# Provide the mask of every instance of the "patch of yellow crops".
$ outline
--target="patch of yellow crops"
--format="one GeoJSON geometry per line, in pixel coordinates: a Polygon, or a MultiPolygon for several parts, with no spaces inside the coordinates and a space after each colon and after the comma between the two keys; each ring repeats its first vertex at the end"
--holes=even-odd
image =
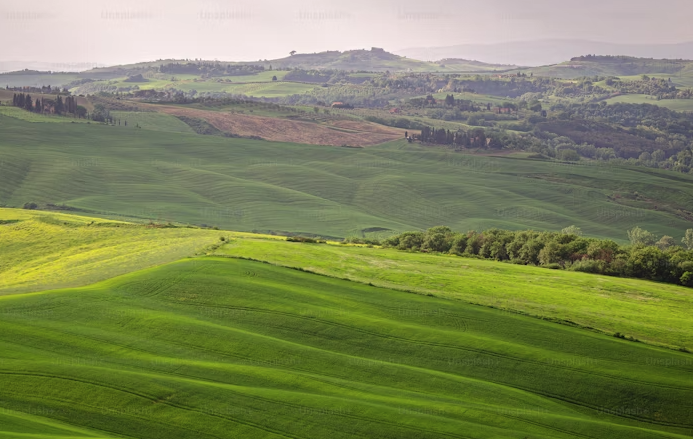
{"type": "Polygon", "coordinates": [[[0,295],[86,285],[116,276],[170,262],[192,255],[209,245],[218,243],[221,236],[240,238],[245,237],[271,237],[246,233],[183,228],[175,229],[156,229],[124,222],[71,215],[14,209],[0,209],[0,221],[16,220],[20,222],[0,225],[0,295]]]}

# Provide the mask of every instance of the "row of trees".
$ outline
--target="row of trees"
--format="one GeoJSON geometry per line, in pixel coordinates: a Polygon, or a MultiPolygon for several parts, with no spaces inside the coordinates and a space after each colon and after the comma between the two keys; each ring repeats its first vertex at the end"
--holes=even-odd
{"type": "Polygon", "coordinates": [[[486,148],[499,149],[503,148],[503,144],[498,136],[491,137],[487,137],[485,130],[482,128],[476,128],[469,131],[464,131],[460,130],[455,132],[441,128],[426,127],[421,130],[421,136],[415,136],[415,140],[419,140],[423,143],[430,143],[442,145],[448,145],[469,148],[486,148]]]}
{"type": "Polygon", "coordinates": [[[579,228],[572,226],[557,232],[515,231],[492,229],[481,232],[456,233],[446,226],[438,226],[423,232],[407,232],[389,238],[383,242],[384,246],[408,251],[447,253],[509,262],[518,264],[543,266],[548,268],[646,279],[689,286],[693,286],[693,229],[687,230],[680,247],[671,236],[665,236],[658,240],[655,235],[638,227],[627,232],[632,244],[624,246],[613,241],[583,237],[579,228]]]}
{"type": "Polygon", "coordinates": [[[34,101],[30,94],[19,93],[13,95],[12,105],[30,111],[38,113],[71,114],[81,118],[86,116],[87,112],[85,107],[77,105],[75,97],[71,96],[66,96],[64,100],[59,94],[55,100],[42,98],[34,101]]]}
{"type": "MultiPolygon", "coordinates": [[[[57,96],[55,101],[43,98],[34,100],[29,94],[20,93],[13,96],[13,106],[37,113],[71,114],[76,117],[89,119],[96,122],[101,122],[116,125],[121,125],[121,120],[113,117],[108,109],[101,103],[96,104],[93,112],[89,114],[85,107],[76,104],[75,96],[68,96],[63,100],[61,96],[57,96]]],[[[128,121],[122,121],[125,127],[128,121]]]]}
{"type": "Polygon", "coordinates": [[[160,73],[173,74],[190,74],[212,76],[235,76],[252,75],[265,71],[264,66],[258,65],[243,65],[215,62],[208,62],[201,61],[197,62],[173,63],[162,64],[158,69],[160,73]]]}

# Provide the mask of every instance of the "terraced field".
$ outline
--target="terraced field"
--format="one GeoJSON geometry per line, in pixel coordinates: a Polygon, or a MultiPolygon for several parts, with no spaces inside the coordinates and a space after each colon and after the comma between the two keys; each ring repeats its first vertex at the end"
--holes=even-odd
{"type": "Polygon", "coordinates": [[[684,437],[693,425],[690,408],[692,363],[690,356],[461,303],[371,287],[247,261],[208,258],[183,261],[83,288],[0,298],[0,344],[4,356],[0,365],[0,432],[9,437],[30,433],[43,437],[262,437],[482,438],[493,437],[573,438],[577,437],[642,438],[684,437]]]}

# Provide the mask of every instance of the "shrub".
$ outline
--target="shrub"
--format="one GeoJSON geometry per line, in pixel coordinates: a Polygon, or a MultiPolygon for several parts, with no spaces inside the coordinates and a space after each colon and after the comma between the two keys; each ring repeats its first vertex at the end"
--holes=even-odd
{"type": "Polygon", "coordinates": [[[693,286],[693,272],[687,271],[681,276],[680,281],[681,285],[688,286],[693,286]]]}
{"type": "Polygon", "coordinates": [[[314,238],[299,236],[291,236],[286,239],[286,240],[290,242],[312,243],[326,243],[326,241],[314,238]]]}
{"type": "Polygon", "coordinates": [[[457,235],[453,240],[452,245],[450,249],[450,253],[460,255],[464,253],[466,249],[467,245],[467,236],[463,235],[457,235]]]}
{"type": "Polygon", "coordinates": [[[569,270],[579,272],[596,274],[600,274],[604,272],[606,264],[602,261],[588,260],[580,260],[575,262],[570,266],[569,270]]]}
{"type": "Polygon", "coordinates": [[[424,235],[420,232],[406,232],[400,235],[399,242],[397,248],[401,250],[419,250],[423,242],[424,235]]]}
{"type": "Polygon", "coordinates": [[[355,237],[348,237],[341,241],[342,244],[362,244],[370,246],[378,245],[382,245],[380,241],[376,239],[371,239],[355,237]]]}
{"type": "Polygon", "coordinates": [[[38,205],[35,203],[31,202],[29,203],[25,203],[23,207],[23,209],[34,210],[38,208],[38,205]]]}
{"type": "Polygon", "coordinates": [[[543,265],[544,268],[553,269],[561,269],[563,268],[560,264],[556,263],[549,263],[551,264],[547,264],[543,265]]]}

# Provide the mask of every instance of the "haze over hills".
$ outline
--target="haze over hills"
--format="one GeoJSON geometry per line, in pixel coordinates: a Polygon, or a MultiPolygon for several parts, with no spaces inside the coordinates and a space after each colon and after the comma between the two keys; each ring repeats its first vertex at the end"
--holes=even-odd
{"type": "Polygon", "coordinates": [[[428,47],[416,47],[394,51],[399,55],[427,61],[432,61],[448,58],[460,58],[482,60],[489,63],[511,64],[529,66],[540,66],[561,63],[573,57],[587,54],[604,55],[621,55],[648,58],[671,59],[688,59],[693,58],[693,42],[685,42],[673,44],[620,44],[596,41],[561,39],[545,39],[533,41],[520,41],[490,44],[465,44],[448,46],[428,47]]]}
{"type": "MultiPolygon", "coordinates": [[[[208,62],[220,62],[226,64],[251,65],[260,65],[266,68],[272,67],[276,69],[298,68],[305,69],[357,70],[363,70],[376,72],[397,71],[431,72],[436,71],[454,71],[475,72],[511,69],[516,66],[510,65],[494,64],[458,58],[452,58],[431,62],[405,57],[391,53],[384,49],[375,47],[368,49],[341,51],[336,50],[313,53],[294,53],[286,57],[277,59],[252,61],[214,60],[204,60],[208,62]]],[[[25,69],[42,71],[79,72],[83,73],[85,77],[89,77],[89,73],[111,71],[119,69],[125,72],[132,72],[157,67],[162,64],[175,62],[184,63],[192,60],[180,59],[160,59],[160,60],[121,65],[104,66],[88,65],[84,63],[62,64],[35,62],[23,62],[19,61],[0,63],[0,73],[17,72],[25,69]]]]}
{"type": "MultiPolygon", "coordinates": [[[[443,63],[436,60],[424,61],[414,58],[407,58],[387,51],[381,48],[374,47],[369,50],[331,51],[309,54],[293,54],[288,57],[260,63],[266,65],[270,64],[284,68],[301,68],[381,71],[390,70],[435,71],[451,70],[460,71],[484,71],[514,67],[513,66],[501,65],[463,59],[448,59],[443,63]]],[[[243,64],[257,64],[251,62],[243,64]]]]}

